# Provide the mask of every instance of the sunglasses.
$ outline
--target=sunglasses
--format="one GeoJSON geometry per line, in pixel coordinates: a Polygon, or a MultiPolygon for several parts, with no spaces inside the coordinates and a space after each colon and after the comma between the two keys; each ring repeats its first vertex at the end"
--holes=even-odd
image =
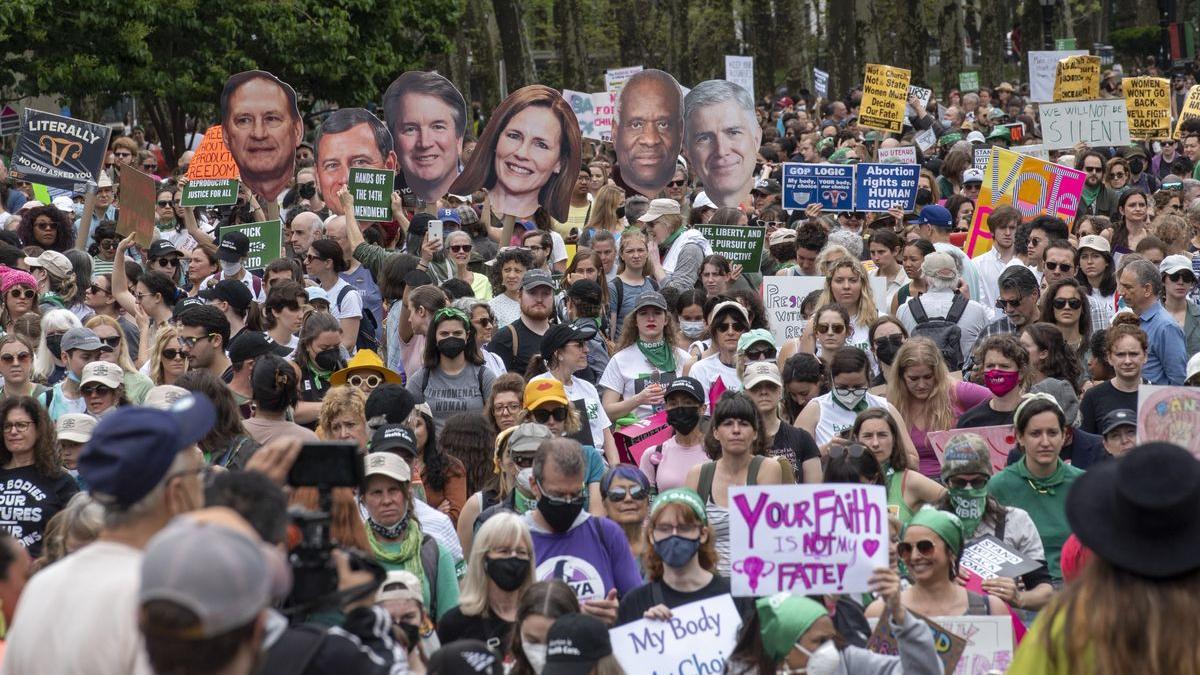
{"type": "Polygon", "coordinates": [[[1073,269],[1074,265],[1070,263],[1064,263],[1044,262],[1043,265],[1049,271],[1056,271],[1069,272],[1073,269]]]}
{"type": "Polygon", "coordinates": [[[761,221],[765,227],[770,228],[778,228],[783,227],[787,224],[783,221],[770,220],[772,221],[761,221]]]}
{"type": "Polygon", "coordinates": [[[178,338],[179,342],[190,349],[194,347],[198,341],[210,339],[218,335],[215,333],[209,333],[205,335],[197,337],[188,337],[182,336],[178,338]]]}
{"type": "Polygon", "coordinates": [[[568,408],[563,406],[552,408],[537,408],[532,411],[532,415],[538,424],[544,424],[552,417],[558,422],[564,422],[568,416],[568,408]]]}
{"type": "Polygon", "coordinates": [[[80,387],[80,391],[84,396],[99,395],[106,395],[112,393],[115,389],[104,385],[89,385],[91,384],[80,387]]]}
{"type": "Polygon", "coordinates": [[[365,387],[373,389],[379,385],[383,380],[382,376],[373,373],[365,375],[353,374],[347,377],[347,383],[354,387],[362,387],[365,383],[365,387]]]}
{"type": "Polygon", "coordinates": [[[172,361],[177,360],[181,360],[185,361],[191,359],[190,351],[173,349],[173,348],[163,349],[162,355],[164,359],[172,361]]]}
{"type": "Polygon", "coordinates": [[[465,245],[452,245],[449,247],[453,253],[468,253],[472,251],[473,246],[469,244],[465,245]]]}
{"type": "Polygon", "coordinates": [[[901,542],[897,544],[897,550],[899,557],[906,560],[911,557],[914,548],[924,556],[928,557],[932,554],[936,547],[933,541],[929,540],[920,540],[915,545],[907,542],[901,542]]]}
{"type": "Polygon", "coordinates": [[[745,355],[747,360],[752,361],[774,360],[777,356],[777,351],[774,349],[768,348],[766,349],[746,350],[745,355]]]}
{"type": "Polygon", "coordinates": [[[56,227],[54,223],[50,221],[37,221],[34,226],[35,228],[45,230],[52,230],[56,227]]]}
{"type": "Polygon", "coordinates": [[[989,479],[985,476],[981,476],[970,480],[956,476],[950,478],[947,482],[950,487],[958,489],[977,489],[986,487],[989,479]]]}
{"type": "Polygon", "coordinates": [[[127,158],[132,157],[132,153],[126,152],[114,152],[114,156],[118,158],[127,158]]]}
{"type": "Polygon", "coordinates": [[[10,296],[14,299],[27,299],[27,300],[36,298],[37,292],[31,289],[25,288],[26,289],[15,288],[10,291],[10,296]]]}
{"type": "Polygon", "coordinates": [[[997,302],[997,306],[1002,308],[1005,307],[1016,309],[1024,299],[1020,298],[1013,300],[1006,300],[1001,298],[997,302]]]}
{"type": "Polygon", "coordinates": [[[31,352],[21,352],[17,354],[4,354],[0,355],[0,362],[9,365],[13,364],[15,362],[24,364],[29,362],[31,359],[31,352]]]}
{"type": "Polygon", "coordinates": [[[100,248],[106,250],[112,250],[116,248],[116,240],[107,239],[100,242],[99,245],[100,248]]]}
{"type": "Polygon", "coordinates": [[[1124,172],[1113,172],[1110,176],[1115,179],[1125,178],[1127,174],[1124,172]]]}
{"type": "Polygon", "coordinates": [[[738,332],[744,332],[748,330],[748,328],[744,322],[723,322],[715,326],[715,332],[725,332],[731,330],[738,332]]]}
{"type": "Polygon", "coordinates": [[[821,334],[830,333],[837,335],[841,335],[845,331],[846,327],[845,324],[817,323],[815,327],[817,332],[821,334]]]}
{"type": "MultiPolygon", "coordinates": [[[[143,164],[142,167],[143,169],[153,171],[158,169],[157,164],[143,164]]],[[[162,205],[161,201],[160,203],[159,202],[160,206],[162,205]]]]}
{"type": "Polygon", "coordinates": [[[895,334],[876,339],[874,343],[876,350],[881,349],[889,345],[893,345],[898,346],[903,344],[904,340],[904,336],[900,334],[895,334]]]}
{"type": "Polygon", "coordinates": [[[310,253],[306,254],[305,258],[307,262],[320,261],[324,261],[324,259],[310,253]]]}
{"type": "Polygon", "coordinates": [[[606,496],[607,500],[615,503],[625,501],[628,497],[635,501],[641,501],[647,499],[648,493],[646,489],[640,486],[634,486],[630,488],[614,488],[609,490],[606,496]]]}
{"type": "MultiPolygon", "coordinates": [[[[157,201],[156,203],[159,208],[164,208],[168,207],[173,206],[173,202],[169,200],[163,200],[161,201],[157,201]]],[[[155,168],[157,167],[152,167],[155,168]]]]}
{"type": "Polygon", "coordinates": [[[1192,273],[1185,271],[1180,271],[1167,275],[1168,279],[1173,282],[1183,282],[1192,283],[1196,280],[1192,273]]]}
{"type": "Polygon", "coordinates": [[[181,264],[178,258],[168,257],[161,257],[163,258],[158,258],[153,261],[155,264],[161,267],[177,267],[181,264]]]}
{"type": "MultiPolygon", "coordinates": [[[[538,483],[538,485],[542,492],[542,496],[552,505],[562,506],[583,504],[586,500],[586,496],[582,492],[570,498],[564,498],[548,494],[538,483]]],[[[515,454],[514,459],[515,462],[515,454]]]]}
{"type": "Polygon", "coordinates": [[[492,319],[487,317],[483,317],[474,321],[480,328],[488,328],[494,323],[492,319]]]}
{"type": "Polygon", "coordinates": [[[687,181],[679,180],[677,181],[671,181],[666,185],[669,187],[681,187],[685,185],[687,181]]]}
{"type": "Polygon", "coordinates": [[[1083,302],[1078,298],[1057,298],[1053,300],[1053,308],[1060,310],[1065,309],[1068,307],[1073,310],[1079,309],[1083,302]]]}
{"type": "Polygon", "coordinates": [[[1094,173],[1103,173],[1104,170],[1103,167],[1084,167],[1084,171],[1089,174],[1094,173]]]}
{"type": "Polygon", "coordinates": [[[115,350],[119,346],[121,342],[121,336],[112,336],[110,337],[99,338],[103,344],[115,350]]]}

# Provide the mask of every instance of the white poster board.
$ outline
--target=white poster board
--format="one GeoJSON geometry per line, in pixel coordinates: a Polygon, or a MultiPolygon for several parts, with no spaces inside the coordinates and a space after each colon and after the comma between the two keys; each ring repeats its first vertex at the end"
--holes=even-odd
{"type": "Polygon", "coordinates": [[[752,56],[725,55],[725,79],[739,85],[754,97],[754,61],[752,56]]]}
{"type": "Polygon", "coordinates": [[[676,607],[671,610],[672,617],[669,621],[639,620],[609,630],[613,654],[627,673],[665,674],[672,673],[723,673],[726,658],[732,653],[741,623],[741,619],[731,596],[726,594],[676,607]]]}
{"type": "Polygon", "coordinates": [[[1037,103],[1052,102],[1054,85],[1058,61],[1069,56],[1088,55],[1088,50],[1062,50],[1060,51],[1029,51],[1029,74],[1030,100],[1037,103]]]}
{"type": "MultiPolygon", "coordinates": [[[[824,276],[765,276],[761,289],[761,294],[771,331],[781,348],[786,340],[799,338],[806,323],[802,318],[800,308],[805,297],[813,291],[822,289],[825,280],[824,276]]],[[[887,280],[876,275],[869,275],[870,285],[877,306],[881,306],[881,299],[887,297],[887,280]]]]}
{"type": "Polygon", "coordinates": [[[1127,147],[1130,143],[1127,107],[1125,99],[1108,99],[1104,100],[1045,103],[1038,106],[1044,147],[1048,150],[1057,150],[1071,148],[1081,141],[1092,147],[1127,147]]]}

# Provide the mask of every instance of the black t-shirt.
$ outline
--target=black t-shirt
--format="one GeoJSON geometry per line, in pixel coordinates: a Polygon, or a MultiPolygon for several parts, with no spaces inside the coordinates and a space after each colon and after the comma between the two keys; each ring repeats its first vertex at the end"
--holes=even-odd
{"type": "Polygon", "coordinates": [[[798,483],[803,482],[803,475],[801,466],[806,459],[819,458],[819,449],[812,436],[808,431],[793,426],[785,422],[780,425],[768,449],[768,455],[777,458],[786,458],[792,466],[793,472],[798,483]]]}
{"type": "Polygon", "coordinates": [[[5,470],[0,470],[0,529],[6,530],[24,545],[32,557],[39,557],[42,552],[44,529],[51,518],[65,507],[70,498],[80,491],[74,478],[65,471],[54,477],[45,477],[33,465],[5,470]]]}
{"type": "MultiPolygon", "coordinates": [[[[617,625],[621,625],[642,619],[647,610],[659,604],[665,604],[669,609],[693,602],[730,593],[731,588],[729,580],[715,573],[708,585],[695,591],[686,593],[677,591],[661,581],[653,581],[634,589],[621,598],[618,610],[617,625]],[[655,599],[655,586],[661,594],[659,601],[655,599]]],[[[748,617],[754,610],[754,598],[747,598],[734,597],[734,603],[743,618],[748,617]]]]}
{"type": "Polygon", "coordinates": [[[443,646],[457,640],[468,639],[482,640],[499,653],[505,655],[509,653],[510,636],[514,624],[494,616],[466,616],[458,606],[451,608],[438,622],[437,631],[439,641],[443,646]]]}
{"type": "Polygon", "coordinates": [[[1006,425],[1013,424],[1014,411],[998,412],[992,409],[989,401],[985,401],[966,411],[958,419],[954,428],[967,428],[1006,425]]]}
{"type": "Polygon", "coordinates": [[[524,375],[530,359],[535,355],[540,353],[541,335],[534,332],[527,327],[522,319],[519,318],[510,325],[500,328],[494,336],[488,346],[488,350],[501,358],[505,365],[508,372],[513,372],[524,375]],[[514,354],[513,344],[514,332],[516,336],[516,344],[517,348],[514,354]]]}
{"type": "Polygon", "coordinates": [[[1122,392],[1112,385],[1111,381],[1105,381],[1087,390],[1080,401],[1080,428],[1090,433],[1099,434],[1101,425],[1106,415],[1115,410],[1122,409],[1137,410],[1138,392],[1122,392]]]}

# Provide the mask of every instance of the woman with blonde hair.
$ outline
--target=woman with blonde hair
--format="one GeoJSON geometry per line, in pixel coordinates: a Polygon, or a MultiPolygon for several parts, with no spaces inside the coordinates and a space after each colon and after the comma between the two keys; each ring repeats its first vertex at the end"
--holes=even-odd
{"type": "Polygon", "coordinates": [[[96,540],[103,528],[104,520],[104,507],[86,492],[79,492],[70,499],[65,507],[50,519],[45,530],[45,542],[42,556],[38,561],[39,570],[61,559],[96,540]]]}
{"type": "Polygon", "coordinates": [[[824,275],[828,274],[833,263],[843,258],[851,258],[851,254],[845,247],[838,244],[829,244],[818,253],[815,264],[819,274],[824,275]]]}
{"type": "Polygon", "coordinates": [[[66,367],[61,358],[61,339],[70,329],[82,326],[77,316],[69,310],[63,309],[49,310],[40,317],[41,338],[34,356],[34,378],[50,386],[54,385],[66,376],[66,367]]]}
{"type": "Polygon", "coordinates": [[[878,318],[879,313],[871,288],[868,275],[860,262],[849,257],[834,261],[829,267],[822,292],[817,302],[818,306],[834,303],[841,305],[851,315],[851,330],[847,345],[869,352],[869,326],[878,318]]]}
{"type": "Polygon", "coordinates": [[[608,310],[610,314],[614,341],[620,340],[626,318],[636,305],[639,297],[644,293],[659,290],[659,285],[653,274],[649,259],[649,244],[645,234],[636,228],[630,228],[624,232],[619,242],[618,253],[617,274],[608,284],[608,310]]]}
{"type": "Polygon", "coordinates": [[[22,396],[41,397],[48,387],[32,380],[32,365],[35,348],[27,337],[13,333],[0,335],[0,373],[5,381],[0,389],[0,398],[22,396]]]}
{"type": "Polygon", "coordinates": [[[368,441],[368,431],[365,414],[365,409],[367,396],[360,388],[351,386],[333,387],[323,398],[317,420],[316,434],[324,440],[353,441],[361,448],[365,449],[368,441]]]}
{"type": "Polygon", "coordinates": [[[483,640],[507,656],[521,595],[535,580],[534,549],[530,529],[521,516],[511,513],[497,513],[484,522],[475,536],[462,585],[458,606],[452,608],[438,620],[438,637],[442,645],[458,640],[470,638],[483,640]]]}
{"type": "Polygon", "coordinates": [[[154,385],[174,384],[175,380],[187,371],[191,355],[190,349],[186,348],[180,340],[179,330],[175,326],[165,325],[158,328],[154,335],[154,341],[147,368],[149,376],[154,385]]]}
{"type": "Polygon", "coordinates": [[[123,371],[124,387],[129,400],[135,404],[141,404],[149,390],[154,386],[149,377],[138,371],[131,358],[125,334],[117,320],[109,316],[96,314],[87,320],[85,327],[91,329],[110,350],[100,350],[99,360],[117,364],[123,371]]]}
{"type": "Polygon", "coordinates": [[[621,220],[617,214],[617,210],[623,203],[625,199],[624,190],[615,185],[603,185],[595,194],[591,207],[588,220],[578,245],[582,247],[589,247],[596,232],[602,230],[610,232],[619,243],[622,229],[621,220]]]}
{"type": "Polygon", "coordinates": [[[991,393],[984,386],[952,378],[937,345],[926,337],[911,337],[900,346],[887,379],[887,398],[900,413],[900,418],[908,424],[908,431],[920,459],[918,470],[927,477],[936,478],[940,471],[940,463],[929,444],[927,436],[929,432],[951,429],[961,414],[991,398],[991,393]]]}

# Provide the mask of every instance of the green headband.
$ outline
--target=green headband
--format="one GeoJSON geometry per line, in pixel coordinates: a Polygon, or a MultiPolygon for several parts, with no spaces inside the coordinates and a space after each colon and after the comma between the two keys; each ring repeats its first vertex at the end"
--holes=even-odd
{"type": "Polygon", "coordinates": [[[466,325],[469,331],[472,325],[469,317],[462,311],[454,307],[445,307],[434,313],[433,321],[438,322],[445,319],[453,319],[462,321],[466,325]]]}
{"type": "Polygon", "coordinates": [[[803,635],[809,630],[816,621],[829,613],[822,604],[804,596],[797,596],[785,592],[766,597],[760,598],[755,602],[760,619],[760,631],[764,649],[774,662],[778,662],[784,659],[803,635]]]}
{"type": "Polygon", "coordinates": [[[931,530],[941,538],[952,552],[957,556],[961,554],[964,536],[962,523],[958,516],[948,511],[943,511],[931,506],[927,505],[918,510],[906,525],[905,530],[913,526],[922,526],[931,530]]]}
{"type": "Polygon", "coordinates": [[[689,488],[680,487],[665,491],[658,495],[654,502],[651,514],[652,519],[666,504],[682,504],[690,508],[700,520],[702,524],[708,525],[707,513],[703,502],[697,492],[689,488]]]}

